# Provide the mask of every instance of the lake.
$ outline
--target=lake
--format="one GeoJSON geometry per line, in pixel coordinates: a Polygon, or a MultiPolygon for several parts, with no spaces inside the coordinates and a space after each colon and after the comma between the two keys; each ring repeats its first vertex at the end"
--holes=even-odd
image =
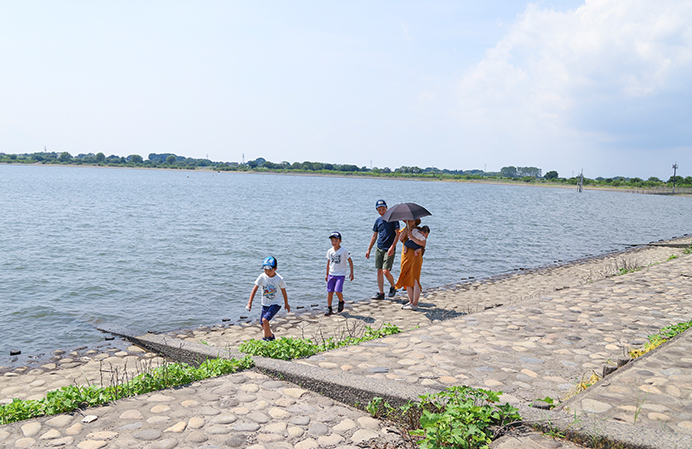
{"type": "MultiPolygon", "coordinates": [[[[0,326],[2,336],[0,364],[10,363],[9,350],[20,349],[24,358],[103,341],[104,335],[94,327],[104,321],[139,330],[167,331],[220,323],[223,317],[235,321],[248,314],[244,308],[263,258],[271,254],[278,259],[278,272],[285,278],[291,306],[326,305],[325,272],[329,233],[339,230],[355,264],[355,280],[344,285],[346,300],[366,299],[376,292],[374,258],[364,259],[376,217],[375,202],[382,197],[391,205],[402,202],[418,202],[434,214],[423,220],[431,229],[421,282],[424,288],[505,273],[518,268],[532,268],[690,233],[692,201],[686,198],[598,191],[485,184],[282,175],[77,167],[0,165],[0,326]]],[[[394,274],[398,275],[399,254],[394,274]]],[[[260,311],[253,307],[252,318],[260,311]]]]}

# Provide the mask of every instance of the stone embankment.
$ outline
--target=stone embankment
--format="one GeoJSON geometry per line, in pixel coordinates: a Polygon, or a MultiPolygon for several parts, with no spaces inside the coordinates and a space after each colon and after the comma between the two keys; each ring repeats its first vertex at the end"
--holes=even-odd
{"type": "MultiPolygon", "coordinates": [[[[402,400],[415,398],[418,393],[462,384],[503,391],[503,399],[519,407],[524,417],[549,421],[561,432],[573,431],[585,439],[605,438],[643,447],[692,447],[692,337],[687,333],[646,356],[630,362],[584,392],[572,395],[578,380],[612,369],[624,360],[627,349],[643,344],[648,336],[663,327],[692,319],[692,257],[682,253],[690,238],[677,241],[677,246],[650,246],[582,261],[427,291],[418,311],[401,310],[401,299],[349,303],[344,314],[325,318],[319,311],[278,317],[274,327],[276,335],[320,339],[338,335],[358,335],[365,326],[398,325],[404,333],[292,362],[256,360],[266,372],[282,375],[285,380],[274,380],[257,369],[134,398],[77,413],[37,419],[0,426],[0,443],[10,447],[40,447],[75,446],[83,449],[106,447],[370,447],[374,444],[406,447],[406,442],[395,428],[351,407],[354,398],[370,393],[402,400]],[[548,396],[560,405],[552,411],[527,406],[548,396]],[[623,268],[649,267],[625,276],[612,276],[623,268]],[[680,258],[665,262],[673,254],[680,258]]],[[[72,383],[103,385],[142,371],[142,364],[160,364],[163,359],[132,346],[126,351],[105,351],[94,354],[65,354],[42,366],[8,369],[0,379],[0,402],[43,397],[47,391],[72,383]]],[[[259,328],[252,323],[204,328],[173,335],[142,336],[143,347],[149,341],[212,356],[235,352],[239,342],[260,336],[259,328]]],[[[575,447],[572,443],[535,434],[498,439],[494,447],[575,447]]]]}

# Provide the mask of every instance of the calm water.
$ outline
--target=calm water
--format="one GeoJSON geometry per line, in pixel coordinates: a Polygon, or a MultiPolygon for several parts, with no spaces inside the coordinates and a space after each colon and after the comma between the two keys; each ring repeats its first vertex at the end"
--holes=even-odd
{"type": "Polygon", "coordinates": [[[264,256],[276,255],[293,306],[325,303],[324,277],[329,233],[337,229],[344,236],[343,244],[353,255],[356,279],[345,286],[346,299],[369,298],[376,290],[374,262],[364,258],[376,216],[374,202],[384,197],[390,205],[407,201],[423,204],[434,214],[424,220],[432,229],[423,269],[422,287],[453,283],[471,276],[476,278],[576,258],[690,233],[692,200],[682,198],[544,188],[405,181],[222,173],[0,165],[0,363],[10,363],[9,350],[22,349],[22,357],[103,341],[103,336],[94,326],[108,321],[138,330],[165,331],[217,323],[247,315],[244,307],[264,256]]]}

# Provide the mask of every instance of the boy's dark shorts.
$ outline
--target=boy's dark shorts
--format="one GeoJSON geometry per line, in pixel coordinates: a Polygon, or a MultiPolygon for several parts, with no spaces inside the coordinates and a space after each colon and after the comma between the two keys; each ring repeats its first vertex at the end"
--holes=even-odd
{"type": "Polygon", "coordinates": [[[276,304],[271,304],[273,305],[266,306],[262,306],[261,319],[265,319],[269,322],[276,314],[281,308],[282,307],[276,304]]]}
{"type": "Polygon", "coordinates": [[[396,253],[396,251],[390,258],[388,255],[388,250],[383,250],[378,247],[376,247],[375,261],[375,265],[376,269],[384,269],[390,271],[392,270],[393,265],[396,253]]]}

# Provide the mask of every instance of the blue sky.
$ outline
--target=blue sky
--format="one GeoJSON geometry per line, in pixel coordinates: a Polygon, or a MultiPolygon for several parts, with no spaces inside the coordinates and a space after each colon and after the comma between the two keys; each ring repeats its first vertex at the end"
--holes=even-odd
{"type": "Polygon", "coordinates": [[[682,176],[692,176],[692,6],[690,1],[599,0],[591,1],[383,1],[379,2],[189,1],[0,1],[0,152],[20,153],[44,150],[126,155],[169,152],[230,162],[263,157],[274,162],[307,160],[393,168],[405,165],[497,171],[504,165],[535,166],[569,176],[583,169],[587,177],[629,176],[669,178],[675,161],[682,176]]]}

